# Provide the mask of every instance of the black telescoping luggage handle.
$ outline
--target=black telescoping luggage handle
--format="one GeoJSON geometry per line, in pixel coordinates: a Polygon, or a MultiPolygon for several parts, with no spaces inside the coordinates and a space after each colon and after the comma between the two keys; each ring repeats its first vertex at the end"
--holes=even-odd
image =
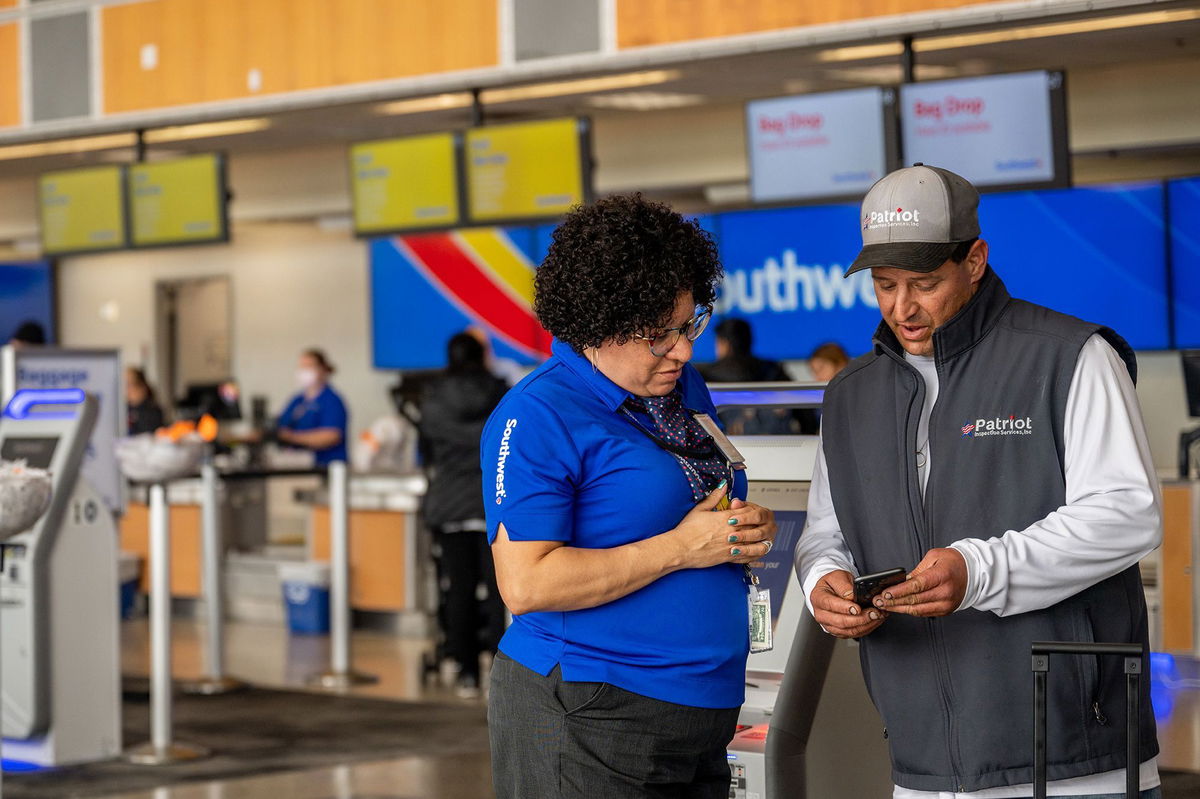
{"type": "Polygon", "coordinates": [[[1126,675],[1127,723],[1126,799],[1137,799],[1139,794],[1140,758],[1140,681],[1143,670],[1144,648],[1142,644],[1119,643],[1063,642],[1033,642],[1031,646],[1034,683],[1034,799],[1046,799],[1047,781],[1046,714],[1048,677],[1050,654],[1093,655],[1118,655],[1124,657],[1124,671],[1126,675]]]}

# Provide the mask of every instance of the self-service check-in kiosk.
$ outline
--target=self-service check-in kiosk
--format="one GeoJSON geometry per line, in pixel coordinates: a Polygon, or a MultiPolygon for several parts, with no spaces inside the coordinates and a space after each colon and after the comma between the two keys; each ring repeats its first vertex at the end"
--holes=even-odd
{"type": "Polygon", "coordinates": [[[3,757],[7,759],[47,766],[112,758],[121,752],[117,574],[118,538],[110,510],[79,472],[97,415],[97,400],[78,388],[17,391],[0,417],[0,459],[19,460],[51,472],[53,491],[48,510],[31,529],[6,540],[0,584],[0,686],[3,698],[3,757]]]}
{"type": "MultiPolygon", "coordinates": [[[[737,731],[727,750],[732,777],[729,799],[856,799],[891,795],[890,763],[882,723],[867,694],[862,677],[857,642],[838,640],[824,633],[809,614],[793,561],[807,515],[808,497],[818,446],[817,436],[794,435],[730,436],[745,460],[749,479],[748,499],[773,510],[779,527],[773,549],[755,569],[761,588],[770,588],[774,649],[748,656],[745,699],[737,731]]],[[[717,409],[735,408],[774,409],[783,414],[800,408],[819,408],[824,391],[819,385],[761,384],[717,384],[710,387],[717,409]]]]}

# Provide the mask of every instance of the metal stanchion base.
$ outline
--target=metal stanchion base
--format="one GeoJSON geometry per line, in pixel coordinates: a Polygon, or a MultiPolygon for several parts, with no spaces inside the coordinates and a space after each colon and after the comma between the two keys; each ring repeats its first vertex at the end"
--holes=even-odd
{"type": "Polygon", "coordinates": [[[346,690],[356,685],[372,684],[378,682],[378,676],[350,670],[345,672],[326,671],[312,676],[308,679],[309,684],[329,690],[346,690]]]}
{"type": "Polygon", "coordinates": [[[152,766],[165,765],[199,759],[207,757],[211,754],[209,750],[200,746],[179,742],[174,742],[166,747],[158,747],[151,743],[144,744],[126,751],[123,758],[131,764],[152,766]]]}
{"type": "Polygon", "coordinates": [[[179,687],[183,694],[212,696],[210,695],[220,695],[245,690],[250,687],[248,683],[233,677],[214,677],[206,676],[194,681],[184,682],[179,687]]]}

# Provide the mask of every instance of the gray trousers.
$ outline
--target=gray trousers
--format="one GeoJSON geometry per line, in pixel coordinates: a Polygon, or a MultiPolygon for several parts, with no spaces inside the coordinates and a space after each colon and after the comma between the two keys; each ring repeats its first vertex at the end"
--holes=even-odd
{"type": "Polygon", "coordinates": [[[684,706],[644,697],[606,683],[561,681],[558,666],[545,678],[499,652],[492,669],[488,713],[494,787],[497,799],[724,799],[728,798],[730,777],[725,748],[735,731],[739,708],[715,709],[684,706]]]}

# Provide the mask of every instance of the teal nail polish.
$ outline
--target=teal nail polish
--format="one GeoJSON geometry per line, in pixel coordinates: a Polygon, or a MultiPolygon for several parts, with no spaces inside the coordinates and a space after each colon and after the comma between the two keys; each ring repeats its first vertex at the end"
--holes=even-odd
{"type": "Polygon", "coordinates": [[[736,543],[738,540],[738,536],[736,535],[729,535],[727,540],[731,543],[736,543]]]}
{"type": "Polygon", "coordinates": [[[737,525],[740,522],[735,518],[732,517],[727,520],[727,524],[731,526],[737,525]]]}
{"type": "Polygon", "coordinates": [[[722,480],[718,485],[716,489],[714,490],[719,490],[723,488],[727,485],[728,481],[729,480],[722,480]]]}
{"type": "Polygon", "coordinates": [[[738,548],[734,548],[731,550],[731,554],[736,556],[741,554],[741,550],[738,548]]]}

